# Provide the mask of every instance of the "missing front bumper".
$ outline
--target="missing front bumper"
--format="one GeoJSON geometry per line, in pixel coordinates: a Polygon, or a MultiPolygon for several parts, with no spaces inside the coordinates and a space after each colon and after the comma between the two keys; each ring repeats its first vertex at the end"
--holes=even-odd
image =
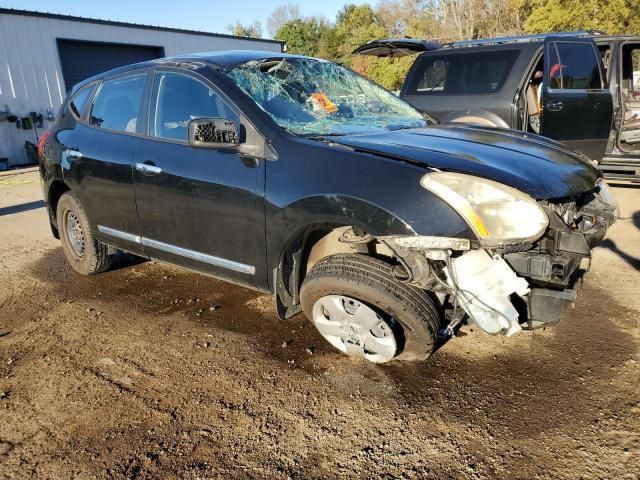
{"type": "Polygon", "coordinates": [[[532,288],[527,298],[527,322],[521,326],[525,329],[532,329],[544,327],[559,322],[562,313],[567,306],[573,303],[577,295],[577,291],[573,289],[558,290],[554,290],[539,288],[532,288]]]}
{"type": "MultiPolygon", "coordinates": [[[[446,270],[448,283],[453,292],[454,300],[483,331],[489,334],[513,335],[523,329],[533,329],[557,323],[564,309],[576,299],[577,291],[571,288],[556,289],[552,288],[540,288],[530,277],[526,279],[516,274],[513,268],[499,255],[491,255],[484,250],[473,250],[450,260],[446,270]]],[[[579,266],[579,262],[570,261],[563,264],[567,271],[558,271],[558,264],[553,268],[547,264],[547,259],[543,257],[540,265],[534,267],[535,273],[542,277],[557,275],[562,276],[571,276],[579,266]]]]}

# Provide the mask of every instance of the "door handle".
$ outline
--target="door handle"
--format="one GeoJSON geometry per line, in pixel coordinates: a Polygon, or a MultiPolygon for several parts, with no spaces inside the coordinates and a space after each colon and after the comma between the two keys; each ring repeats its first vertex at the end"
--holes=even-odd
{"type": "Polygon", "coordinates": [[[158,174],[162,172],[161,168],[156,166],[151,162],[148,161],[144,163],[137,163],[135,164],[135,168],[139,171],[145,174],[158,174]]]}
{"type": "Polygon", "coordinates": [[[547,109],[550,111],[559,111],[563,110],[564,105],[562,101],[551,101],[547,103],[547,109]]]}
{"type": "Polygon", "coordinates": [[[67,149],[66,152],[67,159],[72,160],[77,160],[82,159],[83,155],[79,150],[75,149],[67,149]]]}

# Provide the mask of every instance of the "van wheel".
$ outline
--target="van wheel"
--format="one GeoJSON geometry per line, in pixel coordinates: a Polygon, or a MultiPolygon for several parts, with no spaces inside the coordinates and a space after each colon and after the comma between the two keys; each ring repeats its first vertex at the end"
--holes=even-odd
{"type": "Polygon", "coordinates": [[[380,260],[363,255],[334,255],[319,261],[306,276],[301,288],[300,297],[303,311],[326,340],[343,353],[363,357],[371,362],[384,363],[393,359],[404,360],[424,360],[432,353],[435,347],[440,326],[440,317],[435,304],[424,291],[398,281],[392,275],[392,266],[380,260]]]}
{"type": "Polygon", "coordinates": [[[65,193],[59,199],[56,212],[57,226],[62,244],[63,251],[68,262],[76,272],[85,275],[100,273],[108,270],[111,263],[111,256],[108,252],[108,246],[95,239],[91,233],[88,220],[85,212],[78,200],[71,193],[65,193]]]}

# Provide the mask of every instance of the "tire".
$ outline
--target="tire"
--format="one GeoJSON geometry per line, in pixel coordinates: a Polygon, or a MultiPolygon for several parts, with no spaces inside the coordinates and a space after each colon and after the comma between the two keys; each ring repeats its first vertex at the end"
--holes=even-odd
{"type": "MultiPolygon", "coordinates": [[[[322,333],[314,317],[314,307],[318,308],[324,300],[341,296],[358,301],[374,310],[388,325],[395,335],[397,349],[393,358],[397,360],[418,361],[427,359],[435,348],[440,324],[440,316],[434,302],[424,291],[396,280],[392,275],[392,266],[385,262],[365,255],[334,255],[321,260],[308,273],[301,287],[300,298],[303,310],[306,315],[322,333]]],[[[324,337],[340,350],[346,351],[326,336],[324,337]]],[[[389,361],[385,359],[372,361],[389,361]]]]}
{"type": "Polygon", "coordinates": [[[60,236],[63,251],[68,262],[75,271],[83,275],[88,275],[100,273],[109,269],[111,262],[111,256],[108,252],[108,246],[100,242],[93,237],[88,219],[85,212],[80,203],[71,193],[67,192],[60,197],[56,211],[57,226],[60,236]]]}

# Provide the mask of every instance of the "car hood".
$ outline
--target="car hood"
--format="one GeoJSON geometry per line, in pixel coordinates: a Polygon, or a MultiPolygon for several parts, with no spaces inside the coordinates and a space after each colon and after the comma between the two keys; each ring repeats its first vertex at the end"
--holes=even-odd
{"type": "Polygon", "coordinates": [[[425,128],[388,131],[379,133],[346,135],[329,138],[332,142],[363,151],[418,163],[434,169],[466,173],[494,180],[516,188],[539,200],[570,197],[593,189],[600,173],[589,158],[552,140],[535,135],[516,131],[459,124],[444,124],[425,128]]]}

